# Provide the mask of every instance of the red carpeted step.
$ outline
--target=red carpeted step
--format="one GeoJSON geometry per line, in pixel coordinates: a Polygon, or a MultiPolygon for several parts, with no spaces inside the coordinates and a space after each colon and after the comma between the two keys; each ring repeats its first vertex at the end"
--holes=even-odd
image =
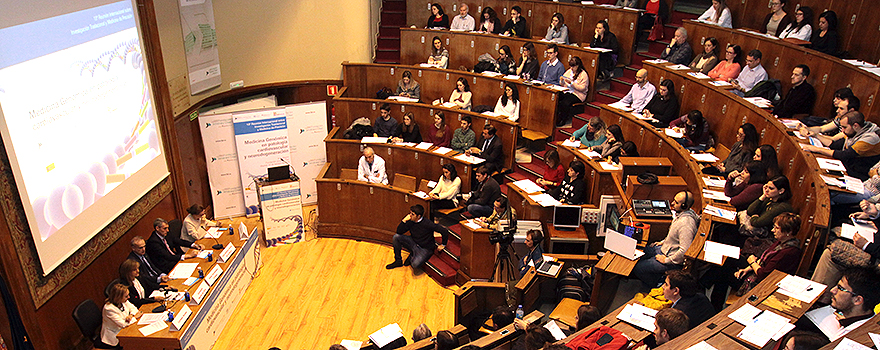
{"type": "Polygon", "coordinates": [[[573,119],[571,129],[572,127],[575,131],[579,129],[589,121],[593,116],[584,114],[578,114],[580,115],[576,115],[573,119]]]}
{"type": "Polygon", "coordinates": [[[400,55],[399,50],[390,51],[378,50],[376,52],[376,58],[375,63],[400,63],[400,55]]]}
{"type": "MultiPolygon", "coordinates": [[[[459,241],[450,237],[443,251],[434,253],[449,266],[457,269],[460,265],[459,259],[461,250],[459,241]]],[[[442,242],[442,237],[434,237],[438,245],[442,242]]]]}
{"type": "Polygon", "coordinates": [[[527,176],[530,175],[537,177],[542,176],[546,170],[547,166],[542,162],[539,163],[533,162],[529,163],[519,164],[519,167],[523,170],[528,172],[531,174],[526,174],[527,176]]]}
{"type": "Polygon", "coordinates": [[[400,29],[399,27],[389,26],[381,26],[379,30],[379,38],[395,38],[399,39],[400,37],[400,29]]]}
{"type": "Polygon", "coordinates": [[[662,53],[668,45],[668,42],[654,41],[653,42],[649,42],[649,48],[648,53],[650,53],[658,56],[662,54],[662,53]]]}
{"type": "Polygon", "coordinates": [[[443,259],[436,254],[434,254],[424,266],[425,273],[427,274],[441,285],[444,286],[448,286],[455,283],[455,277],[457,273],[457,267],[453,267],[446,263],[443,259]]]}
{"type": "Polygon", "coordinates": [[[670,24],[681,26],[683,22],[681,22],[685,19],[695,19],[699,17],[699,15],[695,14],[686,13],[677,11],[672,11],[670,18],[670,24]]]}
{"type": "Polygon", "coordinates": [[[400,38],[378,38],[377,43],[377,51],[379,50],[386,51],[390,51],[394,50],[399,51],[400,49],[400,38]]]}
{"type": "Polygon", "coordinates": [[[622,91],[608,90],[610,91],[606,91],[599,93],[602,95],[611,99],[612,101],[611,103],[615,102],[619,100],[625,96],[628,92],[628,90],[626,91],[622,91]]]}
{"type": "Polygon", "coordinates": [[[616,102],[620,99],[620,97],[614,98],[615,97],[610,97],[604,94],[596,94],[593,103],[594,105],[609,104],[616,102]]]}
{"type": "Polygon", "coordinates": [[[404,1],[388,0],[384,0],[382,6],[382,10],[387,11],[406,12],[406,2],[404,1]]]}
{"type": "Polygon", "coordinates": [[[383,11],[380,17],[381,25],[388,26],[392,26],[401,27],[406,26],[406,12],[383,11]]]}
{"type": "Polygon", "coordinates": [[[636,75],[638,69],[633,69],[633,67],[629,66],[628,66],[623,69],[623,75],[624,76],[617,78],[625,81],[634,83],[635,81],[635,73],[636,75]]]}
{"type": "Polygon", "coordinates": [[[670,41],[674,36],[675,32],[680,26],[681,25],[676,25],[666,24],[663,29],[664,33],[664,37],[662,41],[670,42],[670,41]]]}
{"type": "Polygon", "coordinates": [[[631,89],[635,82],[630,83],[624,82],[615,78],[610,81],[610,89],[606,93],[617,92],[621,92],[625,95],[631,89]]]}

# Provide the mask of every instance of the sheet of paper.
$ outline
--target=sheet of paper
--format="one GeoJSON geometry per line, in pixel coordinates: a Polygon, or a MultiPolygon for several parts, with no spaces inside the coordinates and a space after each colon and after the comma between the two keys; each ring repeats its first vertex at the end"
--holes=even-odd
{"type": "Polygon", "coordinates": [[[764,108],[768,108],[772,107],[772,103],[768,100],[764,98],[760,97],[746,97],[745,100],[759,107],[764,108]]]}
{"type": "Polygon", "coordinates": [[[456,159],[473,164],[479,164],[485,162],[483,158],[472,156],[467,155],[463,153],[453,157],[456,159]]]}
{"type": "Polygon", "coordinates": [[[433,146],[433,144],[428,142],[422,142],[415,146],[416,149],[427,150],[432,146],[433,146]]]}
{"type": "Polygon", "coordinates": [[[750,324],[753,320],[761,311],[761,310],[750,304],[746,303],[738,309],[728,315],[728,317],[744,325],[750,324]]]}
{"type": "Polygon", "coordinates": [[[704,341],[701,341],[701,342],[694,345],[686,349],[687,350],[718,350],[718,349],[704,341]]]}
{"type": "Polygon", "coordinates": [[[707,189],[703,189],[702,192],[705,197],[716,200],[728,202],[731,198],[727,196],[721,191],[711,190],[707,189]]]}
{"type": "Polygon", "coordinates": [[[794,324],[789,323],[784,326],[774,335],[773,335],[771,339],[775,341],[778,341],[794,328],[796,328],[794,324]]]}
{"type": "Polygon", "coordinates": [[[609,104],[607,106],[629,112],[633,110],[634,109],[630,106],[620,101],[609,104]]]}
{"type": "Polygon", "coordinates": [[[792,129],[798,129],[802,124],[799,120],[793,119],[785,119],[779,118],[781,119],[776,119],[779,121],[787,127],[787,128],[792,129]]]}
{"type": "Polygon", "coordinates": [[[417,191],[412,194],[418,197],[423,199],[427,199],[428,198],[428,194],[423,191],[417,191]]]}
{"type": "Polygon", "coordinates": [[[725,186],[726,182],[724,179],[706,177],[702,177],[703,181],[706,185],[711,187],[722,188],[725,186]]]}
{"type": "Polygon", "coordinates": [[[541,193],[537,194],[528,195],[530,199],[536,202],[543,207],[549,207],[559,205],[561,205],[561,203],[550,195],[546,193],[541,193]]]}
{"type": "Polygon", "coordinates": [[[164,321],[167,317],[166,311],[161,313],[144,313],[138,322],[138,325],[148,325],[158,321],[164,321]]]}
{"type": "Polygon", "coordinates": [[[209,238],[219,238],[222,233],[218,227],[210,227],[207,231],[206,237],[209,238]]]}
{"type": "Polygon", "coordinates": [[[725,244],[711,241],[705,241],[704,246],[704,251],[725,256],[731,257],[735,259],[739,259],[740,255],[740,247],[725,244]]]}
{"type": "Polygon", "coordinates": [[[524,192],[529,194],[541,192],[544,190],[530,179],[525,179],[521,180],[511,183],[515,186],[520,189],[524,192]]]}
{"type": "MultiPolygon", "coordinates": [[[[420,101],[418,99],[400,96],[391,96],[387,99],[395,100],[403,102],[416,102],[420,101]]],[[[428,65],[428,67],[433,67],[432,65],[428,65]]]]}
{"type": "Polygon", "coordinates": [[[400,142],[395,144],[398,145],[408,147],[413,147],[417,146],[417,144],[412,142],[400,142]]]}
{"type": "Polygon", "coordinates": [[[363,343],[362,341],[350,340],[343,339],[339,344],[346,348],[348,350],[358,350],[362,347],[363,343]]]}
{"type": "Polygon", "coordinates": [[[139,330],[144,336],[148,336],[152,334],[162,330],[168,327],[167,323],[163,321],[159,321],[161,322],[154,322],[150,324],[147,326],[139,328],[139,330]]]}
{"type": "Polygon", "coordinates": [[[174,279],[185,279],[191,277],[193,273],[198,266],[198,263],[186,263],[182,262],[177,264],[173,270],[168,274],[169,278],[174,279]]]}
{"type": "Polygon", "coordinates": [[[566,338],[565,334],[563,332],[556,322],[554,320],[550,320],[544,327],[550,332],[557,341],[566,338]]]}
{"type": "Polygon", "coordinates": [[[840,325],[831,305],[812,310],[804,314],[811,321],[832,341],[836,340],[844,329],[840,325]]]}
{"type": "Polygon", "coordinates": [[[668,66],[667,68],[678,71],[679,70],[687,70],[691,69],[688,66],[680,64],[675,64],[677,65],[668,66]]]}
{"type": "Polygon", "coordinates": [[[434,188],[436,187],[437,183],[436,181],[429,181],[427,184],[428,187],[433,189],[434,188]]]}
{"type": "Polygon", "coordinates": [[[197,257],[203,259],[207,259],[208,255],[212,253],[214,251],[210,250],[201,250],[197,255],[197,257]]]}
{"type": "Polygon", "coordinates": [[[826,286],[820,283],[803,278],[799,276],[789,275],[777,283],[779,293],[792,297],[807,303],[810,303],[818,297],[825,290],[826,286]]]}
{"type": "Polygon", "coordinates": [[[711,205],[707,205],[704,209],[704,212],[708,212],[709,214],[729,220],[734,221],[736,218],[736,212],[716,207],[711,205]]]}
{"type": "Polygon", "coordinates": [[[842,188],[846,188],[846,184],[838,178],[826,175],[820,175],[826,184],[842,188]]]}
{"type": "Polygon", "coordinates": [[[563,147],[564,146],[576,148],[577,148],[581,146],[581,144],[579,140],[571,140],[569,137],[562,142],[563,147]]]}
{"type": "Polygon", "coordinates": [[[487,76],[494,77],[504,75],[502,74],[497,72],[491,71],[485,71],[480,74],[487,76]]]}
{"type": "Polygon", "coordinates": [[[844,338],[833,350],[871,350],[871,348],[863,345],[852,340],[848,338],[844,338]]]}
{"type": "Polygon", "coordinates": [[[453,102],[447,101],[442,104],[442,106],[448,108],[452,108],[456,107],[456,104],[453,102]]]}
{"type": "Polygon", "coordinates": [[[876,349],[880,349],[880,334],[872,333],[873,332],[868,332],[868,334],[874,345],[876,349]]]}
{"type": "Polygon", "coordinates": [[[715,86],[722,87],[732,86],[732,84],[728,82],[724,81],[713,80],[715,81],[710,81],[710,85],[711,84],[715,86]]]}
{"type": "Polygon", "coordinates": [[[397,323],[392,323],[375,332],[368,337],[372,340],[375,345],[380,348],[397,339],[403,336],[402,331],[400,327],[397,323]]]}
{"type": "Polygon", "coordinates": [[[505,79],[517,80],[521,78],[517,75],[506,75],[502,77],[505,79]]]}
{"type": "Polygon", "coordinates": [[[656,315],[657,311],[638,304],[628,304],[617,316],[618,319],[631,324],[645,330],[653,332],[655,328],[654,325],[654,318],[656,315]]]}
{"type": "Polygon", "coordinates": [[[565,91],[569,89],[562,86],[554,85],[547,85],[546,87],[553,90],[558,91],[565,91]]]}
{"type": "Polygon", "coordinates": [[[199,278],[193,277],[189,277],[182,283],[187,286],[192,286],[198,279],[199,278]]]}
{"type": "Polygon", "coordinates": [[[377,144],[375,143],[381,144],[388,143],[388,137],[375,137],[370,136],[362,138],[361,142],[364,143],[370,143],[377,144]]]}
{"type": "Polygon", "coordinates": [[[447,147],[439,147],[432,152],[434,153],[444,155],[452,151],[452,149],[447,147]]]}
{"type": "Polygon", "coordinates": [[[676,131],[675,129],[669,128],[665,128],[664,131],[665,134],[670,137],[677,138],[682,138],[684,135],[682,131],[676,131]]]}
{"type": "Polygon", "coordinates": [[[703,260],[712,263],[719,265],[722,265],[723,261],[723,255],[715,253],[711,253],[704,250],[704,255],[703,260]]]}
{"type": "Polygon", "coordinates": [[[476,230],[481,229],[481,226],[475,223],[472,218],[472,220],[468,220],[464,222],[464,225],[473,230],[476,230]]]}
{"type": "Polygon", "coordinates": [[[601,158],[601,155],[597,152],[591,150],[585,149],[580,149],[579,152],[585,156],[591,159],[596,159],[601,158]]]}
{"type": "Polygon", "coordinates": [[[864,194],[864,186],[862,181],[856,178],[846,175],[844,176],[845,188],[848,190],[854,192],[858,194],[864,194]]]}
{"type": "Polygon", "coordinates": [[[606,161],[601,161],[603,162],[599,162],[599,164],[603,170],[609,171],[613,171],[620,170],[620,166],[611,163],[606,161]]]}
{"type": "Polygon", "coordinates": [[[695,159],[700,162],[712,163],[716,162],[720,159],[713,154],[709,153],[691,153],[691,157],[695,159]]]}
{"type": "Polygon", "coordinates": [[[651,60],[647,60],[643,62],[646,62],[655,64],[659,64],[668,63],[668,61],[661,59],[653,59],[651,60]]]}
{"type": "Polygon", "coordinates": [[[688,75],[694,77],[698,79],[712,79],[709,76],[700,72],[689,72],[688,75]]]}
{"type": "Polygon", "coordinates": [[[849,239],[853,240],[855,233],[859,233],[859,235],[863,237],[867,240],[873,242],[874,237],[876,230],[868,226],[857,226],[847,223],[841,224],[841,230],[840,237],[849,239]]]}
{"type": "Polygon", "coordinates": [[[763,310],[738,334],[738,337],[755,345],[762,347],[786,326],[790,323],[788,318],[779,315],[771,311],[763,310]]]}

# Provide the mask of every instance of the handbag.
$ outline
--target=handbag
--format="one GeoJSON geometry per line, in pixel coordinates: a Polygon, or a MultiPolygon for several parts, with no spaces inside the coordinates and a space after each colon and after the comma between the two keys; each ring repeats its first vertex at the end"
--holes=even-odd
{"type": "Polygon", "coordinates": [[[655,15],[655,19],[648,38],[649,41],[654,41],[659,40],[664,38],[664,27],[662,19],[659,15],[655,15]]]}
{"type": "MultiPolygon", "coordinates": [[[[737,216],[739,224],[739,233],[744,236],[748,237],[769,238],[770,236],[770,232],[767,228],[761,227],[755,227],[750,224],[751,217],[747,214],[746,210],[742,210],[737,213],[737,216]]],[[[756,255],[760,255],[764,251],[762,250],[756,255]]]]}
{"type": "Polygon", "coordinates": [[[828,249],[831,251],[831,258],[833,262],[846,268],[865,267],[872,265],[872,260],[871,255],[859,248],[852,243],[841,239],[837,239],[830,244],[828,249]]]}

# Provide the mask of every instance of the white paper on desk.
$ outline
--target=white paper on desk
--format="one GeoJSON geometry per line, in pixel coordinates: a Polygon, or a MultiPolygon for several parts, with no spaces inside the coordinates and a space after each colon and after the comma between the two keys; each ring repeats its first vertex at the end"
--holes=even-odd
{"type": "Polygon", "coordinates": [[[473,230],[477,230],[482,228],[481,226],[475,223],[473,219],[471,220],[466,220],[464,223],[464,225],[473,230]]]}
{"type": "Polygon", "coordinates": [[[830,305],[809,311],[804,315],[832,341],[834,341],[840,337],[844,329],[840,325],[839,321],[834,313],[834,309],[830,305]]]}
{"type": "Polygon", "coordinates": [[[379,348],[383,347],[392,341],[396,340],[396,339],[404,336],[400,327],[397,323],[392,323],[369,335],[369,339],[379,348]]]}
{"type": "Polygon", "coordinates": [[[433,144],[429,142],[422,142],[415,146],[416,149],[427,150],[432,146],[433,146],[433,144]]]}
{"type": "Polygon", "coordinates": [[[163,321],[158,321],[160,322],[154,322],[152,323],[147,326],[139,328],[139,330],[144,336],[148,336],[164,329],[168,327],[167,323],[163,321]]]}
{"type": "Polygon", "coordinates": [[[856,342],[848,338],[844,338],[833,350],[871,350],[871,348],[856,342]]]}
{"type": "Polygon", "coordinates": [[[700,72],[689,72],[688,75],[694,77],[698,79],[712,79],[709,76],[700,72]]]}
{"type": "Polygon", "coordinates": [[[396,143],[396,145],[408,147],[415,147],[417,144],[413,142],[398,142],[400,143],[396,143]]]}
{"type": "Polygon", "coordinates": [[[491,71],[485,71],[481,73],[483,75],[492,77],[501,76],[502,74],[497,72],[491,71]]]}
{"type": "Polygon", "coordinates": [[[778,341],[789,332],[796,327],[795,326],[795,325],[791,323],[788,323],[782,327],[771,339],[775,341],[778,341]]]}
{"type": "Polygon", "coordinates": [[[601,158],[601,155],[597,152],[587,149],[580,149],[579,152],[585,156],[591,159],[596,159],[601,158]]]}
{"type": "Polygon", "coordinates": [[[797,129],[802,125],[800,121],[795,119],[787,119],[779,118],[781,119],[776,119],[779,121],[787,127],[787,128],[792,129],[797,129]]]}
{"type": "Polygon", "coordinates": [[[778,333],[790,323],[788,318],[781,316],[770,310],[762,310],[738,335],[738,337],[760,347],[762,347],[778,333]]]}
{"type": "Polygon", "coordinates": [[[581,144],[579,140],[572,140],[569,138],[568,138],[564,140],[561,145],[564,146],[570,147],[577,148],[581,146],[581,144]]]}
{"type": "Polygon", "coordinates": [[[621,110],[627,111],[628,112],[633,111],[633,108],[629,105],[626,104],[621,101],[618,101],[607,105],[608,107],[615,108],[621,110]]]}
{"type": "Polygon", "coordinates": [[[149,325],[155,322],[159,321],[163,321],[168,317],[166,312],[161,313],[144,313],[138,322],[138,325],[149,325]]]}
{"type": "Polygon", "coordinates": [[[723,264],[723,255],[720,254],[707,252],[704,249],[704,255],[703,260],[714,264],[721,265],[723,264]]]}
{"type": "Polygon", "coordinates": [[[180,262],[175,267],[168,275],[170,279],[185,279],[190,277],[198,266],[198,263],[188,263],[180,262]]]}
{"type": "Polygon", "coordinates": [[[711,215],[719,217],[728,220],[735,221],[736,217],[736,212],[716,207],[711,205],[707,205],[703,210],[711,215]]]}
{"type": "Polygon", "coordinates": [[[665,134],[670,137],[677,138],[682,138],[684,135],[683,131],[677,131],[671,128],[665,128],[664,131],[665,134]]]}
{"type": "Polygon", "coordinates": [[[723,87],[732,86],[732,84],[731,83],[724,81],[714,80],[709,82],[711,84],[718,87],[723,87]]]}
{"type": "Polygon", "coordinates": [[[876,67],[860,67],[860,69],[861,69],[874,74],[876,75],[880,75],[880,68],[876,67]]]}
{"type": "Polygon", "coordinates": [[[599,162],[599,164],[603,170],[610,171],[620,170],[620,166],[611,163],[606,161],[601,161],[603,162],[599,162]]]}
{"type": "Polygon", "coordinates": [[[188,277],[183,283],[184,285],[189,286],[193,285],[198,279],[199,278],[193,277],[188,277]]]}
{"type": "Polygon", "coordinates": [[[659,59],[654,59],[650,60],[643,61],[646,62],[655,64],[659,64],[668,63],[668,61],[667,60],[659,59]]]}
{"type": "Polygon", "coordinates": [[[864,238],[869,241],[873,242],[874,234],[876,230],[868,226],[856,226],[848,223],[844,223],[841,227],[840,237],[850,239],[850,240],[854,239],[854,234],[857,233],[864,238]]]}
{"type": "Polygon", "coordinates": [[[453,102],[448,101],[441,104],[442,106],[448,108],[452,108],[456,107],[456,104],[453,102]]]}
{"type": "Polygon", "coordinates": [[[745,97],[744,99],[749,102],[753,104],[763,108],[772,106],[772,103],[768,100],[764,98],[760,97],[745,97]]]}
{"type": "Polygon", "coordinates": [[[694,345],[686,349],[687,350],[719,350],[713,346],[709,344],[705,341],[701,341],[701,342],[694,345]]]}
{"type": "Polygon", "coordinates": [[[691,153],[691,157],[695,159],[699,162],[712,163],[716,162],[720,159],[711,153],[691,153]]]}
{"type": "Polygon", "coordinates": [[[219,238],[222,233],[221,233],[219,228],[217,227],[212,227],[207,230],[207,235],[206,233],[205,237],[210,238],[219,238]]]}
{"type": "Polygon", "coordinates": [[[818,163],[820,168],[826,170],[835,171],[846,172],[846,169],[841,161],[836,159],[822,158],[817,157],[816,159],[818,163]]]}
{"type": "Polygon", "coordinates": [[[808,139],[808,137],[803,135],[800,131],[796,130],[794,130],[793,133],[798,139],[804,140],[808,139]]]}
{"type": "Polygon", "coordinates": [[[722,179],[718,179],[707,177],[703,177],[703,181],[707,186],[719,188],[724,188],[726,181],[722,179]]]}
{"type": "Polygon", "coordinates": [[[208,255],[212,253],[214,251],[210,250],[202,250],[197,254],[197,258],[206,259],[207,259],[208,255]]]}
{"type": "Polygon", "coordinates": [[[842,188],[846,188],[846,184],[838,178],[826,175],[820,175],[826,184],[842,188]]]}
{"type": "Polygon", "coordinates": [[[704,251],[708,253],[719,254],[717,255],[727,256],[735,259],[739,259],[740,255],[740,247],[725,244],[711,241],[705,241],[704,246],[704,251]]]}
{"type": "Polygon", "coordinates": [[[595,47],[590,47],[588,48],[594,51],[597,51],[601,53],[611,52],[612,51],[611,49],[595,47]]]}
{"type": "Polygon", "coordinates": [[[555,206],[563,204],[548,194],[546,193],[539,193],[541,194],[535,194],[529,195],[530,199],[536,202],[543,207],[548,207],[555,206]]]}
{"type": "Polygon", "coordinates": [[[388,143],[389,137],[375,137],[370,136],[366,137],[363,137],[361,141],[362,143],[381,144],[388,143]]]}
{"type": "Polygon", "coordinates": [[[677,65],[673,65],[666,67],[672,70],[677,70],[675,71],[682,70],[690,70],[690,67],[680,64],[675,64],[677,65]]]}
{"type": "Polygon", "coordinates": [[[439,147],[432,152],[434,153],[444,155],[452,151],[452,149],[447,147],[439,147]]]}
{"type": "Polygon", "coordinates": [[[642,329],[653,332],[655,328],[654,321],[657,311],[639,304],[627,304],[616,317],[618,319],[631,324],[642,329]]]}
{"type": "MultiPolygon", "coordinates": [[[[703,188],[702,192],[705,197],[716,200],[721,201],[729,202],[730,198],[726,196],[723,192],[714,190],[704,189],[703,188]]],[[[721,215],[716,215],[719,216],[721,215]]]]}
{"type": "Polygon", "coordinates": [[[844,174],[844,181],[846,185],[846,189],[853,192],[860,194],[864,194],[864,186],[862,181],[856,178],[844,174]]]}
{"type": "Polygon", "coordinates": [[[563,332],[556,322],[554,320],[550,320],[544,327],[545,328],[550,332],[557,341],[566,338],[565,334],[563,332]]]}
{"type": "Polygon", "coordinates": [[[797,299],[807,303],[811,303],[826,289],[826,285],[797,276],[793,275],[788,275],[777,283],[778,291],[780,293],[797,299]]]}
{"type": "Polygon", "coordinates": [[[427,184],[428,187],[433,189],[434,188],[436,187],[437,183],[438,182],[433,181],[429,181],[427,184]]]}
{"type": "Polygon", "coordinates": [[[524,179],[511,183],[515,186],[520,189],[524,192],[529,194],[541,192],[544,190],[530,179],[524,179]]]}
{"type": "Polygon", "coordinates": [[[423,199],[428,199],[428,194],[423,191],[416,191],[418,192],[414,192],[413,195],[423,199]]]}
{"type": "Polygon", "coordinates": [[[556,85],[551,85],[553,84],[545,86],[548,88],[557,91],[565,91],[569,89],[567,88],[562,86],[556,85]]]}
{"type": "Polygon", "coordinates": [[[870,338],[874,344],[875,348],[880,349],[880,334],[879,334],[868,332],[868,334],[870,338]]]}
{"type": "Polygon", "coordinates": [[[482,158],[473,156],[469,156],[465,154],[461,153],[453,158],[458,159],[462,161],[467,162],[473,165],[475,164],[479,164],[484,162],[486,161],[482,158]]]}
{"type": "Polygon", "coordinates": [[[339,344],[346,348],[348,350],[358,350],[362,347],[363,343],[362,341],[348,340],[345,339],[341,340],[339,344]]]}
{"type": "Polygon", "coordinates": [[[506,75],[502,77],[505,79],[517,80],[521,78],[517,75],[506,75]]]}

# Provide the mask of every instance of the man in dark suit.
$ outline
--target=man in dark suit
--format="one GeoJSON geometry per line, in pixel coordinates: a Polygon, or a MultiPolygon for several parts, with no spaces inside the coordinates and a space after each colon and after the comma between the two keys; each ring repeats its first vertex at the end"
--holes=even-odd
{"type": "Polygon", "coordinates": [[[483,129],[481,137],[474,146],[467,151],[472,155],[482,158],[486,161],[486,166],[489,168],[490,174],[501,170],[503,166],[503,160],[502,143],[500,137],[496,137],[497,130],[492,124],[486,124],[483,129]]]}
{"type": "Polygon", "coordinates": [[[159,268],[146,253],[146,243],[142,236],[135,236],[131,241],[131,248],[132,252],[129,254],[128,259],[140,262],[139,269],[140,277],[158,283],[163,283],[168,281],[169,277],[159,269],[159,268]]]}
{"type": "Polygon", "coordinates": [[[164,219],[158,218],[154,221],[154,230],[152,234],[146,242],[146,252],[151,257],[162,272],[169,273],[179,261],[195,257],[199,250],[203,249],[203,246],[197,243],[190,244],[177,238],[168,235],[169,227],[168,223],[164,219]],[[195,248],[184,253],[180,247],[195,248]]]}
{"type": "Polygon", "coordinates": [[[715,314],[715,310],[708,298],[703,293],[699,293],[700,286],[698,281],[691,275],[680,270],[672,270],[667,271],[665,281],[662,286],[664,297],[668,300],[673,302],[671,307],[680,310],[688,316],[689,324],[689,328],[693,329],[710,318],[715,314]]]}

